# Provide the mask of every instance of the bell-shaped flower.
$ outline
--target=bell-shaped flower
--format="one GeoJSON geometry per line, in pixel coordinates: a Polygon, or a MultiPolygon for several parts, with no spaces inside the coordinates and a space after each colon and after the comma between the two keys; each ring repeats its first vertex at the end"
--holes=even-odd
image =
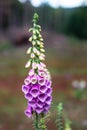
{"type": "Polygon", "coordinates": [[[26,76],[28,77],[24,80],[24,82],[26,85],[30,84],[30,76],[26,76]]]}
{"type": "Polygon", "coordinates": [[[33,98],[31,101],[28,101],[28,105],[32,107],[33,108],[35,108],[36,104],[36,102],[33,98]]]}
{"type": "Polygon", "coordinates": [[[23,94],[27,94],[29,90],[29,86],[25,85],[22,85],[22,91],[25,93],[23,94]]]}
{"type": "Polygon", "coordinates": [[[29,76],[33,76],[34,74],[34,69],[30,69],[29,74],[28,72],[29,76]]]}
{"type": "Polygon", "coordinates": [[[28,94],[25,94],[25,98],[29,100],[27,101],[32,101],[33,97],[30,93],[26,93],[28,94]]]}
{"type": "Polygon", "coordinates": [[[44,102],[45,102],[45,101],[47,97],[47,95],[43,93],[41,93],[38,97],[39,101],[44,102]]]}
{"type": "Polygon", "coordinates": [[[39,88],[41,93],[45,93],[47,90],[48,89],[46,85],[42,85],[44,86],[40,86],[40,88],[39,88]]]}
{"type": "Polygon", "coordinates": [[[50,107],[50,105],[49,105],[46,103],[45,102],[44,109],[48,111],[50,107]]]}
{"type": "Polygon", "coordinates": [[[49,97],[52,93],[52,88],[48,88],[46,92],[46,93],[49,97]]]}
{"type": "Polygon", "coordinates": [[[38,83],[41,85],[45,85],[46,80],[44,80],[46,79],[40,76],[38,76],[38,83]]]}
{"type": "Polygon", "coordinates": [[[24,112],[26,116],[30,118],[32,115],[32,109],[29,105],[26,110],[24,112]]]}
{"type": "Polygon", "coordinates": [[[30,81],[32,84],[36,84],[37,80],[37,75],[35,73],[32,77],[31,75],[30,81]]]}
{"type": "Polygon", "coordinates": [[[39,88],[38,90],[39,85],[37,84],[33,86],[30,91],[30,93],[35,99],[39,94],[39,90],[38,92],[39,88]]]}
{"type": "Polygon", "coordinates": [[[52,100],[52,96],[49,96],[47,97],[45,102],[49,105],[51,105],[52,100]]]}
{"type": "Polygon", "coordinates": [[[35,111],[39,114],[43,111],[43,109],[39,107],[36,107],[35,111]]]}
{"type": "Polygon", "coordinates": [[[40,101],[38,101],[36,105],[38,106],[36,107],[43,108],[44,103],[40,101]]]}

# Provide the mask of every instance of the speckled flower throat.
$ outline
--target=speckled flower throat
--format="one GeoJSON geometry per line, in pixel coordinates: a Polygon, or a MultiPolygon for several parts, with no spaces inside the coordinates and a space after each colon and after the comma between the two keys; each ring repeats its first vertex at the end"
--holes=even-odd
{"type": "Polygon", "coordinates": [[[25,111],[25,115],[29,117],[32,117],[34,113],[38,115],[40,114],[44,114],[48,113],[49,109],[51,105],[52,99],[52,90],[51,86],[52,82],[51,81],[51,77],[49,71],[48,71],[44,62],[45,58],[45,56],[44,51],[45,53],[43,39],[40,33],[41,31],[41,27],[37,24],[38,18],[38,16],[35,12],[33,19],[33,27],[29,29],[29,32],[32,32],[32,36],[29,39],[29,40],[32,44],[32,48],[31,46],[27,51],[27,54],[31,55],[29,60],[25,66],[27,68],[29,68],[29,71],[27,76],[24,81],[24,85],[22,85],[22,90],[24,93],[24,95],[28,102],[27,103],[27,107],[25,111]]]}

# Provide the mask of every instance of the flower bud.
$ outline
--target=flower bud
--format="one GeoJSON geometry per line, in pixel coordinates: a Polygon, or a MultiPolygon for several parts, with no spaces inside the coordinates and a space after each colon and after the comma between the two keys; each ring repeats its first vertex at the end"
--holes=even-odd
{"type": "Polygon", "coordinates": [[[37,50],[34,46],[33,48],[33,51],[36,55],[37,51],[37,50]]]}
{"type": "Polygon", "coordinates": [[[41,48],[40,50],[41,52],[45,52],[45,50],[41,48]]]}
{"type": "Polygon", "coordinates": [[[45,55],[43,53],[39,54],[43,57],[45,57],[45,55]]]}
{"type": "Polygon", "coordinates": [[[37,63],[35,62],[32,63],[32,68],[35,69],[37,68],[37,63]]]}
{"type": "Polygon", "coordinates": [[[42,43],[41,41],[41,45],[44,45],[43,41],[42,43]]]}
{"type": "Polygon", "coordinates": [[[26,63],[25,68],[31,67],[30,66],[31,64],[30,60],[26,63]]]}
{"type": "Polygon", "coordinates": [[[30,32],[34,29],[32,28],[30,28],[29,31],[30,32]]]}
{"type": "Polygon", "coordinates": [[[43,70],[43,66],[42,68],[41,64],[37,64],[38,70],[43,70]]]}
{"type": "Polygon", "coordinates": [[[31,53],[31,58],[35,58],[35,57],[34,53],[31,53]]]}
{"type": "Polygon", "coordinates": [[[43,38],[40,38],[40,41],[43,41],[43,38]]]}
{"type": "Polygon", "coordinates": [[[33,29],[33,34],[36,34],[36,31],[37,30],[33,29]]]}
{"type": "Polygon", "coordinates": [[[26,53],[29,54],[31,53],[31,48],[32,50],[31,46],[27,51],[26,53]]]}
{"type": "Polygon", "coordinates": [[[36,43],[35,41],[32,41],[32,42],[33,47],[36,43]]]}
{"type": "Polygon", "coordinates": [[[32,41],[32,37],[30,37],[29,39],[30,43],[32,41]]]}
{"type": "Polygon", "coordinates": [[[33,39],[36,40],[37,39],[36,35],[33,35],[33,39]]]}
{"type": "Polygon", "coordinates": [[[41,34],[39,34],[39,38],[42,38],[41,34]]]}
{"type": "Polygon", "coordinates": [[[40,45],[42,43],[39,41],[37,41],[37,44],[40,45]]]}
{"type": "Polygon", "coordinates": [[[40,55],[39,58],[41,60],[45,60],[45,58],[44,57],[40,55]]]}
{"type": "Polygon", "coordinates": [[[36,30],[37,34],[39,34],[39,32],[40,31],[36,30]]]}
{"type": "Polygon", "coordinates": [[[44,47],[41,43],[40,46],[42,49],[44,47]]]}
{"type": "Polygon", "coordinates": [[[28,74],[30,75],[28,76],[33,76],[34,75],[34,71],[35,70],[31,69],[28,74]]]}
{"type": "Polygon", "coordinates": [[[42,62],[39,64],[43,67],[46,67],[46,65],[42,62]]]}
{"type": "Polygon", "coordinates": [[[40,51],[37,50],[37,55],[39,56],[40,55],[40,51]]]}

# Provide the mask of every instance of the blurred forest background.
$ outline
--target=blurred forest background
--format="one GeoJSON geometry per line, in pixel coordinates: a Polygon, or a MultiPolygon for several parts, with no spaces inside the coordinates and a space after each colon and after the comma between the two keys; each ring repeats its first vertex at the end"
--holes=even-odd
{"type": "MultiPolygon", "coordinates": [[[[32,19],[34,12],[37,12],[39,16],[39,23],[42,27],[42,35],[44,39],[45,46],[46,52],[46,63],[49,70],[51,72],[53,84],[53,102],[51,110],[51,119],[48,124],[49,130],[57,129],[55,126],[55,121],[56,109],[58,102],[62,101],[64,105],[64,109],[67,116],[71,121],[71,126],[72,130],[87,130],[87,72],[87,7],[84,2],[80,7],[70,8],[62,8],[64,7],[53,8],[46,3],[45,3],[38,7],[33,7],[30,1],[26,0],[23,4],[17,0],[0,0],[0,130],[28,130],[32,129],[32,125],[31,120],[26,118],[23,112],[26,107],[26,101],[22,92],[21,91],[21,87],[26,76],[28,72],[24,67],[29,57],[26,55],[26,51],[31,44],[28,40],[31,35],[28,30],[32,25],[32,19]]],[[[69,125],[69,122],[66,123],[69,125]]]]}

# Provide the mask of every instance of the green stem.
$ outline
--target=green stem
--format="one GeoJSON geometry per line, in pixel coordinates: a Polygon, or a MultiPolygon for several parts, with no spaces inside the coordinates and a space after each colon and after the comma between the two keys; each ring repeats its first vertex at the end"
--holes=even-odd
{"type": "Polygon", "coordinates": [[[39,125],[38,127],[39,121],[39,117],[37,113],[36,114],[36,130],[39,130],[39,125]]]}

